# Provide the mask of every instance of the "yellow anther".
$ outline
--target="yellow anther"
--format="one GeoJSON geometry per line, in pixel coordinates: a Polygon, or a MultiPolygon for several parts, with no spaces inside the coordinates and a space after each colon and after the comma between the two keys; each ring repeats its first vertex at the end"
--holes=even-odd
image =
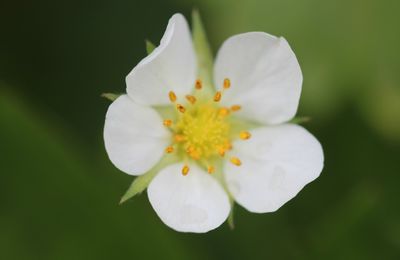
{"type": "Polygon", "coordinates": [[[221,100],[222,94],[220,91],[217,91],[214,97],[214,101],[217,102],[219,102],[221,100]]]}
{"type": "Polygon", "coordinates": [[[229,114],[229,109],[225,108],[221,108],[219,111],[219,115],[221,116],[225,116],[229,114]]]}
{"type": "Polygon", "coordinates": [[[194,104],[196,102],[196,98],[194,96],[190,95],[186,95],[186,99],[192,104],[194,104]]]}
{"type": "Polygon", "coordinates": [[[167,119],[163,121],[163,125],[168,127],[172,125],[172,120],[168,119],[167,119]]]}
{"type": "Polygon", "coordinates": [[[207,171],[210,175],[211,174],[214,173],[215,169],[213,166],[208,166],[207,171]]]}
{"type": "Polygon", "coordinates": [[[177,98],[176,95],[173,91],[170,91],[169,93],[169,97],[170,101],[174,103],[175,102],[177,98]]]}
{"type": "Polygon", "coordinates": [[[190,169],[187,165],[184,165],[182,169],[182,175],[186,176],[188,173],[190,169]]]}
{"type": "Polygon", "coordinates": [[[200,154],[199,156],[198,150],[197,152],[194,146],[190,146],[188,147],[187,147],[186,151],[189,155],[190,156],[194,159],[196,159],[194,160],[200,159],[200,154]]]}
{"type": "Polygon", "coordinates": [[[239,105],[233,105],[233,107],[232,105],[230,109],[235,112],[236,111],[240,110],[241,108],[241,106],[239,105]]]}
{"type": "Polygon", "coordinates": [[[227,78],[225,78],[223,82],[223,88],[225,89],[229,89],[231,85],[231,84],[230,80],[227,78]]]}
{"type": "Polygon", "coordinates": [[[180,104],[177,104],[176,106],[179,112],[184,113],[186,110],[184,106],[180,104]]]}
{"type": "Polygon", "coordinates": [[[246,131],[241,131],[239,135],[242,140],[246,140],[250,138],[251,136],[251,134],[250,133],[246,131]]]}
{"type": "Polygon", "coordinates": [[[192,146],[189,146],[186,150],[186,152],[190,154],[191,153],[196,149],[192,146]]]}
{"type": "Polygon", "coordinates": [[[178,134],[174,136],[175,141],[178,142],[183,142],[185,139],[186,138],[182,135],[180,135],[178,134]]]}
{"type": "Polygon", "coordinates": [[[227,150],[231,150],[233,147],[231,143],[229,142],[226,143],[224,148],[227,150]]]}
{"type": "Polygon", "coordinates": [[[231,157],[230,160],[231,163],[237,166],[240,166],[242,164],[239,158],[235,157],[231,157]]]}
{"type": "Polygon", "coordinates": [[[218,147],[217,150],[219,155],[223,157],[225,154],[225,149],[222,147],[218,147]]]}
{"type": "Polygon", "coordinates": [[[197,79],[195,83],[195,88],[199,90],[202,88],[202,81],[199,79],[197,79]]]}
{"type": "Polygon", "coordinates": [[[165,150],[166,153],[172,153],[174,150],[175,149],[171,146],[168,146],[165,150]]]}
{"type": "Polygon", "coordinates": [[[186,150],[186,151],[192,158],[196,160],[200,159],[200,155],[199,154],[196,150],[195,147],[191,146],[189,146],[186,150]]]}
{"type": "Polygon", "coordinates": [[[200,154],[196,151],[195,150],[189,153],[189,155],[195,160],[199,160],[200,158],[200,154]]]}

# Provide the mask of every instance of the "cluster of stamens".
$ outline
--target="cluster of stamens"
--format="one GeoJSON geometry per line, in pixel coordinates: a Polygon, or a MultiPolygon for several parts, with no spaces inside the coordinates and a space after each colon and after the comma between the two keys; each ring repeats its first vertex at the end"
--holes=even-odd
{"type": "MultiPolygon", "coordinates": [[[[221,91],[217,91],[211,100],[203,100],[200,92],[202,88],[202,82],[196,79],[194,95],[185,95],[186,104],[178,103],[178,99],[176,95],[173,91],[169,91],[169,100],[173,103],[178,115],[175,123],[170,119],[165,119],[162,124],[171,130],[173,134],[172,144],[165,149],[165,153],[183,152],[184,158],[186,162],[182,169],[182,174],[187,175],[190,169],[187,163],[187,159],[193,159],[204,165],[207,169],[208,173],[212,174],[216,170],[212,163],[214,157],[224,157],[226,153],[233,149],[231,139],[238,138],[245,140],[249,139],[252,135],[247,131],[242,131],[236,136],[232,136],[231,125],[229,121],[230,114],[241,109],[241,105],[233,105],[230,107],[219,107],[217,103],[221,101],[224,91],[228,90],[231,86],[231,81],[227,78],[223,82],[223,87],[221,91]]],[[[230,157],[228,161],[239,167],[242,163],[240,159],[236,157],[230,157]]]]}

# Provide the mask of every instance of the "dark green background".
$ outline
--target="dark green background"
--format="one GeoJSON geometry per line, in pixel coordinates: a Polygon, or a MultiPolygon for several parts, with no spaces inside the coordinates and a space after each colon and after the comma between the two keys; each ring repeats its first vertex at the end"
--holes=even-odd
{"type": "Polygon", "coordinates": [[[0,259],[229,259],[395,259],[400,257],[400,72],[400,36],[399,1],[358,0],[322,1],[315,0],[297,1],[279,0],[259,1],[132,1],[2,1],[0,7],[0,259]],[[237,206],[235,213],[236,230],[230,231],[226,223],[215,231],[201,235],[178,233],[165,226],[154,213],[144,194],[121,206],[117,203],[133,178],[118,171],[107,158],[102,139],[104,117],[109,101],[100,98],[101,92],[125,92],[125,75],[145,56],[144,38],[158,42],[171,15],[179,11],[188,17],[194,6],[199,7],[215,53],[225,38],[237,33],[257,30],[285,36],[298,56],[304,75],[303,91],[299,113],[313,118],[306,126],[323,144],[325,155],[325,166],[322,175],[276,213],[268,214],[252,214],[237,206]]]}

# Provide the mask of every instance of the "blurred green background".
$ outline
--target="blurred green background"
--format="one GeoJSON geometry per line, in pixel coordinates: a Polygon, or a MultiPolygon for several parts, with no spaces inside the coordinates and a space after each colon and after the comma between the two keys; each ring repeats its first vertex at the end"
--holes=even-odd
{"type": "Polygon", "coordinates": [[[267,259],[400,259],[400,247],[400,57],[399,1],[384,0],[294,1],[284,0],[248,1],[185,1],[181,0],[139,1],[128,0],[106,1],[9,1],[5,0],[0,6],[0,259],[267,259]],[[125,75],[145,56],[144,38],[158,43],[171,15],[179,11],[189,18],[192,7],[199,7],[215,53],[222,41],[231,35],[248,31],[264,31],[285,37],[294,49],[303,70],[304,82],[299,115],[312,117],[312,121],[305,125],[322,143],[325,153],[325,167],[322,175],[276,213],[268,214],[252,214],[237,206],[235,213],[236,230],[231,231],[226,224],[214,231],[202,235],[178,233],[165,226],[154,213],[144,194],[119,207],[118,202],[133,178],[118,171],[107,158],[102,139],[104,118],[109,102],[99,97],[102,92],[125,92],[125,75]]]}

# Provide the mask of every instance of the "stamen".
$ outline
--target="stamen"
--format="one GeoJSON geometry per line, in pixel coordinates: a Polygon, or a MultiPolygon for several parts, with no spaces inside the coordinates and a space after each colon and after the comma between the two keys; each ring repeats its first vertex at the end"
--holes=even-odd
{"type": "Polygon", "coordinates": [[[187,165],[184,165],[182,169],[182,175],[186,176],[188,173],[190,169],[187,165]]]}
{"type": "Polygon", "coordinates": [[[182,135],[177,134],[177,135],[174,136],[175,141],[177,142],[181,142],[185,140],[185,137],[182,135]]]}
{"type": "Polygon", "coordinates": [[[184,113],[186,110],[184,106],[180,104],[177,104],[176,106],[179,111],[179,112],[184,113]]]}
{"type": "Polygon", "coordinates": [[[225,116],[229,114],[229,109],[225,108],[221,108],[219,111],[219,115],[221,116],[225,116]]]}
{"type": "Polygon", "coordinates": [[[217,91],[214,97],[214,101],[217,102],[219,102],[221,100],[222,94],[220,91],[217,91]]]}
{"type": "Polygon", "coordinates": [[[229,142],[226,143],[224,148],[227,150],[231,150],[233,147],[231,143],[229,142]]]}
{"type": "Polygon", "coordinates": [[[177,98],[175,93],[172,91],[170,91],[169,94],[169,98],[172,103],[174,103],[175,102],[177,98]]]}
{"type": "Polygon", "coordinates": [[[194,104],[196,102],[196,98],[194,96],[190,95],[186,95],[186,99],[192,104],[194,104]]]}
{"type": "Polygon", "coordinates": [[[239,135],[242,140],[246,140],[250,138],[251,136],[251,134],[250,133],[246,131],[241,131],[239,135]]]}
{"type": "Polygon", "coordinates": [[[231,85],[231,84],[230,80],[227,78],[225,78],[223,82],[223,88],[225,89],[229,89],[231,85]]]}
{"type": "Polygon", "coordinates": [[[195,160],[199,160],[200,158],[200,154],[195,150],[189,153],[189,155],[195,160]]]}
{"type": "Polygon", "coordinates": [[[199,90],[202,88],[202,81],[199,79],[197,79],[195,83],[195,87],[198,91],[199,90]]]}
{"type": "Polygon", "coordinates": [[[172,120],[168,119],[167,119],[163,121],[163,125],[168,127],[172,125],[172,120]]]}
{"type": "Polygon", "coordinates": [[[230,160],[231,163],[237,166],[240,166],[242,164],[239,158],[235,157],[231,157],[230,160]]]}
{"type": "Polygon", "coordinates": [[[165,150],[166,153],[172,153],[174,150],[175,149],[171,146],[168,146],[165,150]]]}
{"type": "Polygon", "coordinates": [[[196,149],[192,146],[189,146],[186,150],[186,152],[190,154],[191,153],[196,149]]]}
{"type": "Polygon", "coordinates": [[[236,111],[240,110],[241,108],[241,106],[239,105],[233,105],[232,107],[231,105],[231,110],[235,112],[236,111]]]}
{"type": "Polygon", "coordinates": [[[196,160],[200,159],[200,155],[199,154],[196,150],[194,146],[189,146],[186,150],[186,151],[192,158],[196,160]]]}
{"type": "Polygon", "coordinates": [[[207,172],[210,174],[214,173],[215,169],[213,166],[208,166],[207,172]]]}
{"type": "Polygon", "coordinates": [[[223,147],[219,147],[218,150],[219,155],[222,157],[225,155],[225,149],[223,147]]]}

